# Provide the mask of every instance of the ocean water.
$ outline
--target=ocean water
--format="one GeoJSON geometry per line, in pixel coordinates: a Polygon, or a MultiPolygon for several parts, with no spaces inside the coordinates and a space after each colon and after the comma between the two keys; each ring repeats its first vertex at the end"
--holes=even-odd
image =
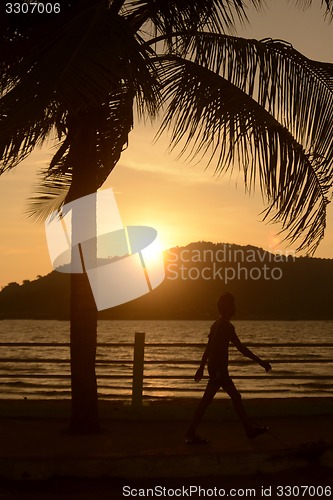
{"type": "MultiPolygon", "coordinates": [[[[126,399],[131,397],[133,348],[135,332],[145,332],[145,362],[144,397],[156,398],[167,397],[199,397],[205,387],[205,379],[198,384],[192,380],[202,355],[211,323],[207,321],[100,321],[98,327],[98,342],[109,346],[99,346],[96,367],[100,399],[126,399]]],[[[233,347],[230,352],[230,373],[239,389],[247,398],[270,397],[333,396],[333,321],[233,321],[240,339],[258,355],[272,363],[273,371],[268,374],[258,365],[242,356],[233,347]]],[[[69,323],[64,321],[2,320],[0,326],[0,398],[14,399],[27,398],[70,398],[69,361],[69,347],[54,345],[40,346],[35,344],[48,344],[69,343],[69,323]],[[29,346],[20,346],[13,343],[29,343],[29,346]]]]}

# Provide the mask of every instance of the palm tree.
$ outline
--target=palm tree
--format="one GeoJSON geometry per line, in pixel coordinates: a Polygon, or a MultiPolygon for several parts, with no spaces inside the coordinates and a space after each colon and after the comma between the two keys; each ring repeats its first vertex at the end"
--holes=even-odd
{"type": "MultiPolygon", "coordinates": [[[[1,173],[13,168],[50,137],[58,144],[56,153],[42,177],[41,187],[34,201],[40,215],[47,214],[64,203],[94,192],[101,186],[117,163],[136,119],[161,116],[160,134],[166,129],[171,129],[171,148],[180,148],[179,154],[194,158],[203,157],[207,163],[214,160],[217,174],[238,165],[243,169],[245,184],[250,191],[257,183],[267,201],[266,217],[279,221],[291,242],[303,237],[298,248],[314,251],[324,234],[328,196],[332,181],[333,139],[331,134],[333,115],[333,66],[307,59],[286,42],[270,40],[253,41],[231,36],[237,20],[246,21],[246,6],[251,4],[260,9],[261,0],[68,0],[61,2],[61,13],[7,15],[2,21],[0,45],[0,141],[1,173]]],[[[71,317],[72,431],[93,432],[99,429],[95,360],[97,336],[97,311],[85,274],[72,274],[71,279],[71,317]]],[[[333,0],[321,1],[329,18],[333,18],[333,0]]],[[[313,2],[305,0],[301,4],[308,6],[313,2]]]]}

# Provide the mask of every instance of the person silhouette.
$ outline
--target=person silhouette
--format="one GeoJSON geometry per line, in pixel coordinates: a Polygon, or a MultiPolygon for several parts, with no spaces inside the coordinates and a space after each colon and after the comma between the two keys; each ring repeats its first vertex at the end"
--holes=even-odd
{"type": "Polygon", "coordinates": [[[269,428],[265,426],[254,425],[249,419],[242,402],[242,398],[228,372],[229,356],[229,344],[231,343],[245,356],[256,362],[268,372],[272,369],[269,362],[263,360],[257,356],[241,342],[236,333],[235,329],[230,320],[236,311],[234,295],[225,292],[219,299],[217,305],[220,316],[218,320],[212,325],[208,338],[208,342],[202,357],[201,363],[194,378],[197,383],[202,379],[207,361],[208,365],[209,380],[202,398],[195,412],[185,435],[187,444],[203,444],[209,442],[196,434],[196,430],[207,408],[220,388],[221,388],[228,394],[232,401],[236,413],[244,428],[246,435],[250,440],[269,430],[269,428]]]}

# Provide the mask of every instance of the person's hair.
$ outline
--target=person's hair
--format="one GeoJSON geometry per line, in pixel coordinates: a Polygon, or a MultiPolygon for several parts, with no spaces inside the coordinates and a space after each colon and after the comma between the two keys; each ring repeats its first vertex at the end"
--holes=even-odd
{"type": "Polygon", "coordinates": [[[233,295],[227,292],[223,293],[218,300],[217,305],[218,310],[220,314],[223,314],[230,306],[234,304],[235,299],[233,295]]]}

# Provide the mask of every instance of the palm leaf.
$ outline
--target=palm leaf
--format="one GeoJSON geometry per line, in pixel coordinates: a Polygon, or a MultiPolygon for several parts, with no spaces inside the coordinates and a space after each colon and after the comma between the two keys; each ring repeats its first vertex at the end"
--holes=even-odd
{"type": "Polygon", "coordinates": [[[53,127],[59,131],[68,114],[94,106],[99,106],[108,101],[110,94],[119,92],[123,86],[133,94],[140,110],[154,116],[158,101],[158,89],[153,67],[148,56],[151,50],[144,46],[141,38],[132,32],[128,23],[119,16],[104,8],[99,4],[92,7],[83,9],[60,29],[45,36],[26,58],[21,58],[11,67],[10,78],[11,82],[15,82],[15,87],[10,83],[2,88],[3,95],[0,101],[0,154],[2,158],[2,171],[12,168],[29,154],[35,146],[42,143],[53,127]]]}
{"type": "Polygon", "coordinates": [[[39,184],[35,189],[35,195],[29,199],[26,211],[27,216],[37,222],[43,221],[44,222],[49,215],[56,210],[58,210],[64,202],[69,190],[71,182],[71,176],[62,175],[58,177],[49,174],[48,167],[40,173],[40,180],[39,184]]]}
{"type": "MultiPolygon", "coordinates": [[[[321,6],[325,8],[325,16],[327,16],[331,21],[333,18],[333,0],[321,0],[321,6]]],[[[296,4],[297,4],[306,9],[312,6],[313,2],[313,0],[296,0],[296,4]]]]}
{"type": "MultiPolygon", "coordinates": [[[[135,29],[139,29],[142,25],[148,21],[153,24],[156,34],[164,34],[170,43],[175,32],[194,32],[199,29],[206,28],[216,32],[223,32],[235,30],[236,19],[243,21],[247,19],[245,10],[247,2],[240,0],[134,0],[130,0],[126,5],[126,13],[132,24],[135,29]]],[[[248,1],[256,7],[265,2],[260,0],[252,0],[248,1]]]]}
{"type": "MultiPolygon", "coordinates": [[[[96,159],[98,170],[97,188],[101,187],[119,160],[121,154],[127,145],[129,133],[133,126],[133,96],[124,88],[120,93],[110,97],[110,101],[94,111],[94,122],[89,118],[92,126],[96,131],[96,159]]],[[[44,220],[53,211],[60,208],[69,196],[73,169],[75,165],[75,155],[72,155],[72,147],[75,143],[79,128],[76,123],[72,128],[69,119],[69,124],[66,139],[58,148],[50,163],[49,167],[41,173],[40,184],[35,188],[36,193],[28,202],[27,214],[37,220],[44,220]],[[54,188],[51,187],[54,181],[54,188]]],[[[80,120],[85,120],[84,116],[80,116],[80,120]]]]}
{"type": "Polygon", "coordinates": [[[188,52],[194,62],[222,76],[252,97],[267,110],[283,125],[292,133],[298,142],[315,157],[326,158],[331,165],[333,161],[333,136],[329,132],[333,127],[333,65],[310,60],[302,55],[286,42],[269,39],[258,41],[207,33],[196,33],[195,41],[188,46],[188,52]]]}
{"type": "Polygon", "coordinates": [[[311,156],[286,128],[279,123],[273,116],[253,99],[226,79],[208,69],[175,56],[166,58],[162,76],[164,84],[164,97],[168,105],[160,132],[171,127],[171,148],[180,147],[180,156],[186,153],[190,160],[200,155],[216,161],[216,172],[220,173],[237,164],[243,168],[247,189],[253,189],[257,182],[270,205],[266,216],[281,222],[289,240],[293,242],[303,235],[303,239],[298,249],[308,248],[313,253],[323,235],[326,217],[327,196],[330,185],[326,174],[328,166],[327,161],[319,161],[311,156]]]}

